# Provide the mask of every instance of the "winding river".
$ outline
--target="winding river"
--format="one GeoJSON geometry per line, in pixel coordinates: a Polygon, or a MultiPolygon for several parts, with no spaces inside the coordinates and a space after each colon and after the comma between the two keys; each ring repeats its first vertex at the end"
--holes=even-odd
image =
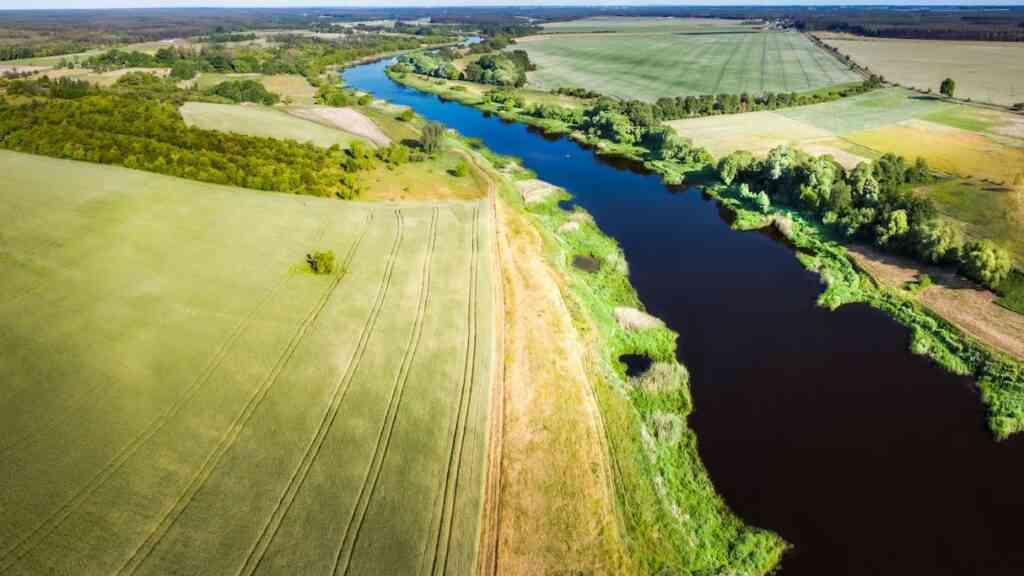
{"type": "Polygon", "coordinates": [[[458,103],[448,103],[393,82],[384,75],[385,61],[354,67],[344,73],[345,83],[395,103],[411,106],[420,114],[481,140],[498,153],[518,156],[540,178],[566,188],[606,233],[618,240],[630,264],[632,281],[647,308],[680,334],[679,359],[689,368],[696,411],[689,417],[712,480],[731,508],[748,523],[778,532],[795,547],[784,558],[780,571],[784,576],[945,575],[1019,576],[1024,573],[1021,521],[1024,517],[1024,436],[997,444],[984,425],[984,409],[970,379],[954,376],[908,351],[909,331],[867,305],[851,305],[832,313],[814,305],[822,288],[816,275],[802,269],[788,246],[766,233],[742,233],[731,230],[716,204],[696,190],[671,190],[654,175],[638,173],[599,158],[566,138],[552,139],[458,103]]]}

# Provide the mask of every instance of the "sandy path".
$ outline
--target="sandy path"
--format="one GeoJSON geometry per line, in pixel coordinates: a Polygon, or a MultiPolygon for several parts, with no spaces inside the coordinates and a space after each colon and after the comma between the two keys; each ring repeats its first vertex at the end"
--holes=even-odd
{"type": "Polygon", "coordinates": [[[386,146],[392,143],[390,139],[373,121],[363,114],[351,108],[321,107],[302,107],[288,108],[287,112],[295,116],[354,134],[366,138],[375,144],[381,146],[386,146]]]}
{"type": "MultiPolygon", "coordinates": [[[[563,298],[558,276],[546,263],[542,238],[523,215],[499,199],[496,203],[499,259],[503,280],[505,338],[500,459],[500,486],[497,505],[489,511],[497,514],[491,565],[483,567],[483,574],[619,574],[622,566],[621,543],[614,511],[599,414],[584,365],[584,350],[563,298]]],[[[489,557],[486,541],[483,556],[489,557]]]]}
{"type": "Polygon", "coordinates": [[[904,258],[881,253],[867,246],[851,246],[848,251],[858,265],[877,281],[891,288],[901,288],[907,282],[916,278],[919,273],[927,273],[936,282],[917,296],[918,300],[934,312],[966,333],[992,347],[1024,361],[1024,315],[1018,314],[994,303],[995,295],[946,269],[924,266],[904,258]]]}

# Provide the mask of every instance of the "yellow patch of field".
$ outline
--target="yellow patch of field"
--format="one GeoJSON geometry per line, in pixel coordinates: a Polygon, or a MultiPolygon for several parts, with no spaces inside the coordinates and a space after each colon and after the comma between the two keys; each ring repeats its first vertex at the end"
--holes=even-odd
{"type": "Polygon", "coordinates": [[[317,90],[303,76],[291,74],[292,75],[280,75],[264,76],[259,79],[266,89],[280,96],[283,100],[288,99],[291,103],[299,105],[313,105],[317,90]]]}
{"type": "Polygon", "coordinates": [[[851,142],[884,153],[894,153],[910,159],[923,156],[933,168],[949,173],[985,179],[1000,183],[1011,184],[1017,175],[1024,172],[1024,148],[1012,146],[1002,141],[998,141],[983,134],[923,120],[909,120],[895,125],[853,133],[844,137],[851,142]]]}
{"type": "Polygon", "coordinates": [[[794,146],[816,156],[828,154],[833,156],[838,162],[849,168],[865,160],[863,155],[827,130],[769,111],[677,120],[668,123],[677,133],[709,151],[714,156],[719,158],[739,150],[749,151],[756,156],[764,156],[773,148],[783,145],[794,146]]]}
{"type": "Polygon", "coordinates": [[[410,163],[394,168],[381,167],[360,176],[361,182],[367,187],[360,198],[369,201],[423,201],[479,199],[487,193],[488,182],[485,176],[461,154],[453,151],[423,162],[410,163]],[[459,164],[466,164],[469,174],[461,177],[453,176],[452,172],[459,164]]]}
{"type": "Polygon", "coordinates": [[[47,75],[50,79],[67,78],[72,78],[89,82],[104,87],[112,86],[124,75],[135,72],[142,72],[165,78],[170,74],[171,68],[128,68],[103,72],[94,72],[87,69],[57,68],[45,70],[36,74],[37,79],[47,75]]]}
{"type": "Polygon", "coordinates": [[[1024,44],[1015,42],[991,42],[871,38],[821,33],[818,37],[855,61],[892,81],[922,89],[931,89],[937,92],[943,78],[952,78],[957,84],[956,97],[1003,104],[1024,103],[1024,44]]]}

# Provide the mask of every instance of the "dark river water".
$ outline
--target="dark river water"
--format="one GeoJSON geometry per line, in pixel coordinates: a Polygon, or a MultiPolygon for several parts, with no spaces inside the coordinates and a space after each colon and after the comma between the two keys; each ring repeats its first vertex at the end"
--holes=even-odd
{"type": "Polygon", "coordinates": [[[970,379],[954,376],[908,351],[909,331],[868,306],[852,305],[831,313],[814,305],[822,289],[817,276],[802,269],[789,247],[767,234],[732,232],[716,205],[696,190],[672,191],[655,176],[617,167],[566,139],[552,139],[456,103],[449,103],[392,82],[383,74],[384,62],[346,70],[344,81],[477,138],[499,153],[517,156],[540,178],[566,188],[606,233],[618,240],[630,264],[632,281],[646,307],[680,334],[679,359],[689,368],[696,409],[689,419],[712,480],[731,508],[749,524],[776,531],[795,547],[784,557],[780,573],[787,576],[894,575],[1024,575],[1024,437],[996,444],[985,427],[983,407],[970,379]]]}

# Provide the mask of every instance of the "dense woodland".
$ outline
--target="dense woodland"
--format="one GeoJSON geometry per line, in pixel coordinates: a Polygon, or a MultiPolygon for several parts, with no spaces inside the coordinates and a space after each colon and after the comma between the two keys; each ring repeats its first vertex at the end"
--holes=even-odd
{"type": "Polygon", "coordinates": [[[845,238],[872,243],[883,250],[915,258],[926,263],[955,266],[961,273],[990,288],[997,288],[1012,272],[1012,260],[1008,251],[987,240],[967,241],[959,228],[941,219],[933,203],[929,198],[913,194],[913,187],[933,180],[932,172],[923,158],[910,165],[901,157],[887,154],[874,163],[861,163],[852,170],[846,170],[829,156],[813,157],[787,146],[774,148],[765,159],[757,159],[748,152],[736,152],[720,160],[717,166],[718,175],[725,184],[739,186],[739,195],[766,209],[774,202],[796,207],[814,215],[845,238]]]}
{"type": "Polygon", "coordinates": [[[112,89],[101,89],[80,81],[68,79],[11,82],[7,94],[32,97],[30,101],[13,104],[0,98],[0,147],[28,153],[128,167],[207,182],[289,193],[354,198],[362,191],[358,173],[383,164],[393,166],[424,159],[424,154],[401,144],[375,149],[356,141],[347,151],[337,146],[326,149],[309,144],[200,129],[186,125],[178,109],[179,93],[168,89],[173,83],[140,72],[122,77],[112,89]]]}

